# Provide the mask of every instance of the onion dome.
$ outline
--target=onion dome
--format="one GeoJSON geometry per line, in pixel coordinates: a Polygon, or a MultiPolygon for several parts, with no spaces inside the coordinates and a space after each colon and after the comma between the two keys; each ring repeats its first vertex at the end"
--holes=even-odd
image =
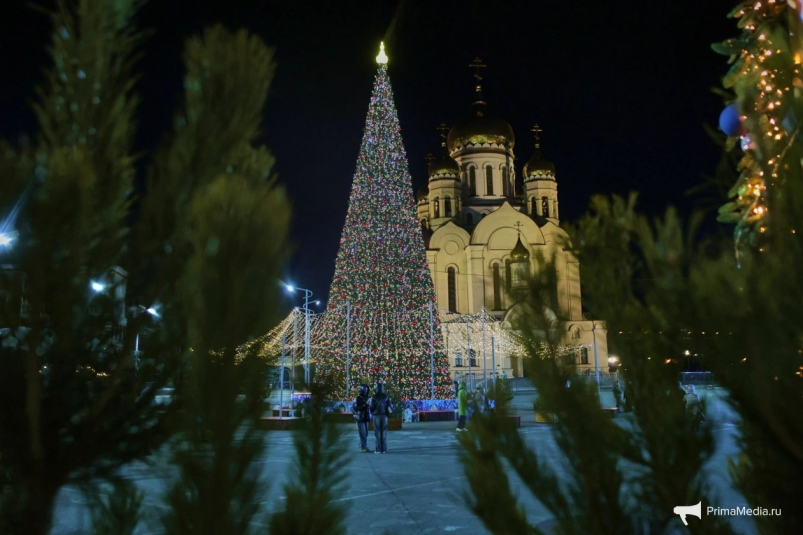
{"type": "Polygon", "coordinates": [[[429,189],[425,184],[423,187],[418,190],[416,197],[418,202],[426,200],[429,194],[429,189]]]}
{"type": "Polygon", "coordinates": [[[449,152],[453,152],[456,148],[476,145],[489,144],[502,145],[512,150],[515,143],[515,136],[511,126],[505,121],[491,113],[488,109],[482,95],[480,82],[482,78],[479,74],[479,69],[485,67],[477,57],[470,66],[477,70],[475,76],[477,83],[475,90],[475,99],[468,114],[449,131],[447,141],[449,152]]]}
{"type": "Polygon", "coordinates": [[[459,175],[459,168],[456,162],[446,155],[444,157],[438,158],[431,161],[429,165],[429,179],[445,177],[458,179],[459,175]]]}
{"type": "Polygon", "coordinates": [[[520,238],[520,234],[519,234],[516,245],[511,252],[511,263],[529,262],[530,256],[529,250],[524,246],[520,238]]]}
{"type": "Polygon", "coordinates": [[[449,131],[447,140],[449,151],[453,151],[457,148],[473,145],[492,144],[503,145],[512,150],[515,144],[515,136],[511,126],[505,121],[490,113],[485,102],[477,99],[472,105],[469,113],[449,131]]]}
{"type": "Polygon", "coordinates": [[[525,165],[523,169],[523,177],[525,182],[538,179],[548,179],[555,180],[555,168],[553,163],[543,157],[540,150],[540,133],[543,130],[536,124],[531,130],[534,134],[536,139],[535,146],[535,151],[532,157],[525,165]]]}

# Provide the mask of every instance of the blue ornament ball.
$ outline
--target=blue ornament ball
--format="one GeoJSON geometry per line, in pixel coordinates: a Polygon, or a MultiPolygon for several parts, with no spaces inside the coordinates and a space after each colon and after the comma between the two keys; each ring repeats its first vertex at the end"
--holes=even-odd
{"type": "Polygon", "coordinates": [[[741,122],[737,103],[732,103],[725,108],[721,113],[719,119],[719,125],[722,131],[726,133],[726,135],[734,137],[743,134],[743,126],[741,122]]]}

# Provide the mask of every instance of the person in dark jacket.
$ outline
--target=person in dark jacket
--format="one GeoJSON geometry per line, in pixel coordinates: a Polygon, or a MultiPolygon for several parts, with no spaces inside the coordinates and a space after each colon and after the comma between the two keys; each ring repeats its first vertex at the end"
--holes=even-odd
{"type": "Polygon", "coordinates": [[[373,417],[373,421],[375,437],[375,449],[374,453],[378,454],[387,452],[387,441],[388,419],[393,410],[392,402],[384,391],[384,385],[380,383],[376,386],[374,397],[373,395],[370,406],[370,410],[373,417]]]}
{"type": "Polygon", "coordinates": [[[359,435],[360,447],[359,452],[370,452],[367,446],[368,424],[371,418],[368,394],[369,392],[369,386],[365,384],[361,384],[358,390],[358,395],[353,406],[356,421],[359,435]]]}

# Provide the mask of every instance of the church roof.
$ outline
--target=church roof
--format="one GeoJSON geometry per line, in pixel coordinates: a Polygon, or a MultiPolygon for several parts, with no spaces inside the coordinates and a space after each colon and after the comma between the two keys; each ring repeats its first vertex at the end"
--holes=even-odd
{"type": "Polygon", "coordinates": [[[472,105],[469,113],[449,131],[447,141],[450,152],[458,148],[472,145],[491,144],[503,145],[511,149],[515,146],[515,136],[511,126],[507,122],[491,113],[484,101],[475,101],[472,105]]]}
{"type": "Polygon", "coordinates": [[[511,262],[528,262],[530,258],[530,254],[528,249],[524,246],[521,240],[520,234],[519,234],[516,245],[511,252],[511,262]]]}
{"type": "Polygon", "coordinates": [[[537,179],[555,179],[555,168],[552,162],[543,157],[540,148],[540,132],[543,130],[536,124],[531,130],[535,135],[535,150],[533,155],[529,161],[525,165],[523,169],[523,178],[525,182],[537,179]]]}
{"type": "Polygon", "coordinates": [[[515,136],[511,126],[505,121],[491,113],[482,95],[482,89],[480,83],[482,78],[479,74],[479,69],[485,67],[477,57],[471,65],[478,70],[475,76],[477,83],[475,90],[475,99],[468,114],[449,131],[447,139],[448,148],[450,153],[458,148],[467,146],[489,144],[502,145],[512,150],[515,144],[515,136]]]}

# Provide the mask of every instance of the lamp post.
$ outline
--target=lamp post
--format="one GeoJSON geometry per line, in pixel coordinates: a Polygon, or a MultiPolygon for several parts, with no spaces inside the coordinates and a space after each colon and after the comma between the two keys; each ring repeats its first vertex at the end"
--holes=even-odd
{"type": "Polygon", "coordinates": [[[310,317],[310,311],[309,306],[310,302],[310,298],[313,294],[312,290],[295,287],[292,285],[286,285],[287,290],[290,292],[294,292],[297,290],[304,292],[304,305],[303,309],[305,313],[304,354],[305,385],[309,385],[310,379],[309,360],[310,356],[310,327],[309,323],[310,317]]]}
{"type": "Polygon", "coordinates": [[[597,321],[591,320],[592,324],[592,328],[593,346],[594,354],[595,372],[598,394],[598,399],[601,405],[600,392],[600,380],[598,359],[598,355],[596,339],[596,334],[595,330],[597,325],[597,321]]]}

